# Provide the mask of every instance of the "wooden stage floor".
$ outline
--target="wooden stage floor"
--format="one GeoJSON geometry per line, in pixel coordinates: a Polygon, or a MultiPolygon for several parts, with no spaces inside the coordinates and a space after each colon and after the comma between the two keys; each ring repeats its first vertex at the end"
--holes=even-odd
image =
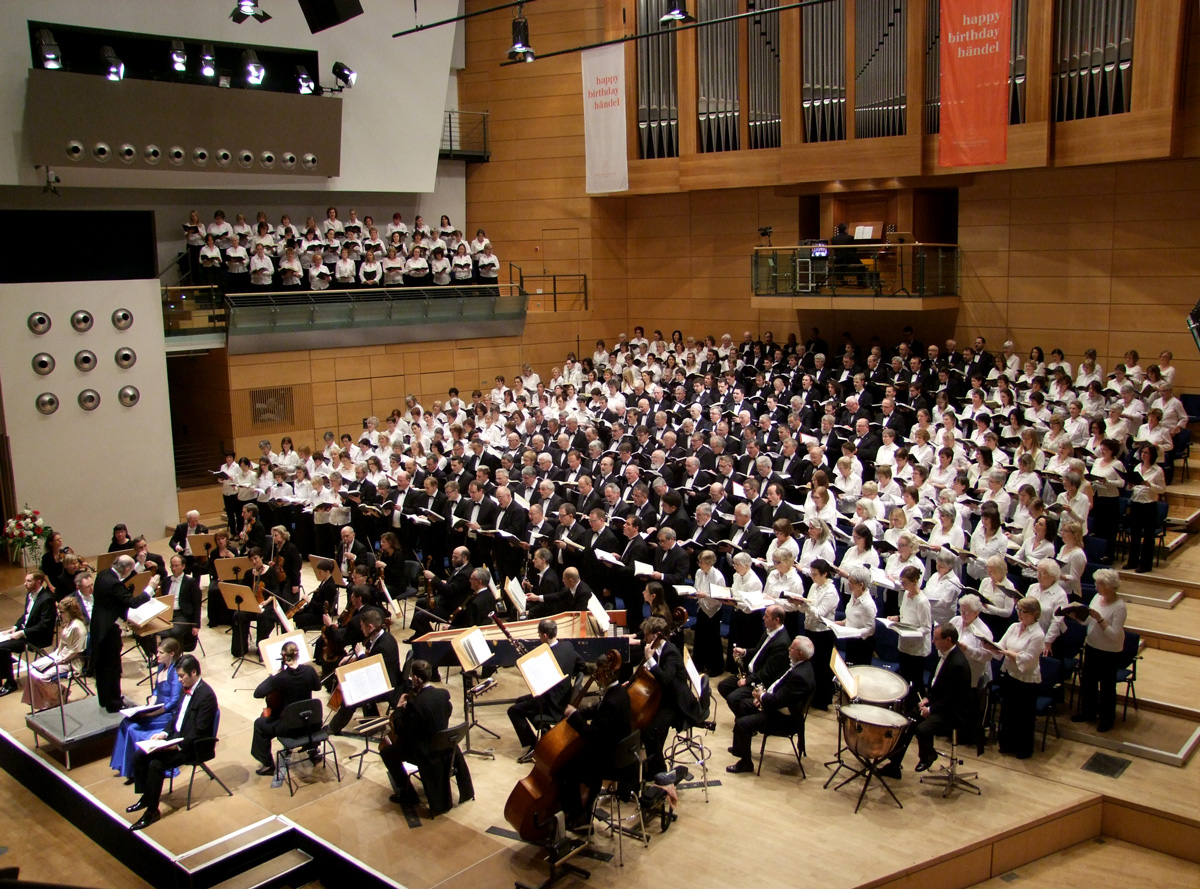
{"type": "MultiPolygon", "coordinates": [[[[683,790],[678,821],[663,835],[654,824],[648,850],[626,840],[624,869],[604,860],[577,860],[592,871],[591,886],[640,884],[693,889],[698,885],[744,885],[751,871],[763,886],[793,885],[797,878],[794,864],[802,861],[806,883],[824,888],[919,884],[924,889],[975,884],[1104,833],[1116,836],[1119,812],[1143,828],[1133,842],[1167,824],[1179,835],[1161,850],[1195,859],[1200,770],[1195,762],[1181,768],[1135,758],[1116,780],[1080,770],[1097,748],[1085,743],[1050,738],[1046,751],[1022,763],[989,750],[981,759],[968,756],[968,770],[980,772],[981,797],[957,793],[944,800],[936,788],[920,785],[911,771],[917,751],[910,751],[904,780],[891,783],[903,810],[874,787],[856,815],[857,781],[839,791],[822,788],[838,737],[833,714],[813,713],[808,721],[807,781],[801,781],[787,746],[771,742],[761,776],[726,774],[731,727],[728,711],[718,702],[717,731],[706,740],[712,750],[710,803],[698,788],[683,790]]],[[[475,736],[475,746],[495,745],[496,761],[468,757],[477,799],[413,828],[390,801],[387,774],[376,756],[369,758],[360,781],[346,758],[362,746],[350,738],[335,739],[344,774],[339,785],[331,770],[299,768],[302,785],[294,797],[254,774],[249,752],[251,725],[261,708],[250,692],[265,673],[256,665],[244,667],[234,680],[225,629],[202,629],[204,677],[217,691],[222,711],[221,737],[214,769],[235,794],[230,798],[203,776],[198,777],[192,811],[183,811],[184,790],[164,799],[164,818],[146,833],[173,853],[181,854],[275,814],[282,814],[402,885],[416,889],[500,889],[519,879],[536,883],[546,875],[539,850],[490,831],[508,828],[501,813],[511,787],[529,768],[516,764],[517,744],[502,706],[479,708],[479,720],[502,735],[497,742],[475,736]]],[[[107,751],[90,760],[79,751],[69,777],[121,816],[135,796],[109,768],[107,751]]],[[[15,694],[0,702],[0,727],[31,748],[34,738],[25,725],[26,709],[15,694]]],[[[125,692],[130,698],[145,696],[144,667],[126,658],[125,692]]],[[[0,594],[0,624],[20,609],[19,588],[0,594]]],[[[519,680],[503,670],[495,697],[515,697],[519,680]]],[[[448,676],[457,714],[462,712],[457,673],[448,676]]],[[[133,885],[98,873],[93,884],[133,885]]],[[[42,748],[40,755],[65,771],[60,758],[42,748]]],[[[603,839],[598,851],[616,851],[603,839]]]]}

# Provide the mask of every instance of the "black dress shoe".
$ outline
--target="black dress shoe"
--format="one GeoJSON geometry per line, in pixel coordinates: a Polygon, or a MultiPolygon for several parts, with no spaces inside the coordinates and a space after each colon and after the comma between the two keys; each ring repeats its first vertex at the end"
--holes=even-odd
{"type": "Polygon", "coordinates": [[[902,780],[902,767],[897,763],[889,763],[877,769],[880,776],[897,780],[902,780]]]}
{"type": "Polygon", "coordinates": [[[161,819],[161,813],[156,809],[154,810],[149,810],[136,822],[131,827],[132,832],[142,830],[161,819]]]}
{"type": "Polygon", "coordinates": [[[731,746],[727,748],[727,752],[733,755],[736,755],[736,751],[734,747],[731,746]]]}
{"type": "Polygon", "coordinates": [[[4,683],[0,685],[0,698],[14,692],[18,689],[16,683],[4,683]]]}
{"type": "Polygon", "coordinates": [[[254,771],[256,775],[263,776],[274,775],[275,770],[274,766],[268,765],[262,765],[254,771]]]}
{"type": "Polygon", "coordinates": [[[1092,717],[1082,713],[1078,713],[1070,717],[1070,721],[1073,723],[1086,723],[1092,721],[1092,717]]]}
{"type": "Polygon", "coordinates": [[[129,777],[123,782],[125,786],[128,786],[134,784],[134,779],[133,777],[129,777]]]}
{"type": "Polygon", "coordinates": [[[1135,563],[1131,562],[1127,562],[1122,568],[1127,571],[1133,570],[1137,567],[1135,563]]]}
{"type": "Polygon", "coordinates": [[[938,754],[934,753],[928,759],[920,759],[914,771],[918,773],[927,771],[938,758],[938,754]]]}
{"type": "Polygon", "coordinates": [[[125,808],[126,813],[133,813],[145,809],[147,806],[145,802],[139,799],[137,802],[125,808]]]}
{"type": "Polygon", "coordinates": [[[740,773],[751,773],[754,769],[753,764],[749,760],[741,759],[735,763],[726,767],[726,771],[733,774],[740,773]]]}

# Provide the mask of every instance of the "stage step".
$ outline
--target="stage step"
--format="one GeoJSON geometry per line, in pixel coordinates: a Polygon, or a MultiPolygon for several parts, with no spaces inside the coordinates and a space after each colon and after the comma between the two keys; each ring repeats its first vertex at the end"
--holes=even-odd
{"type": "Polygon", "coordinates": [[[1139,574],[1131,570],[1117,569],[1121,579],[1121,592],[1148,598],[1170,600],[1177,592],[1186,598],[1200,598],[1200,582],[1190,575],[1178,564],[1166,563],[1145,574],[1139,574]]]}
{"type": "Polygon", "coordinates": [[[1127,628],[1140,634],[1149,648],[1175,652],[1200,659],[1200,599],[1183,599],[1171,610],[1137,601],[1122,588],[1122,595],[1127,601],[1127,628]]]}
{"type": "Polygon", "coordinates": [[[1137,883],[1148,886],[1183,886],[1200,884],[1200,864],[1108,837],[1097,837],[1014,869],[986,881],[974,884],[974,889],[1006,889],[1015,882],[1025,889],[1061,889],[1065,886],[1086,886],[1109,881],[1117,874],[1137,874],[1137,883]]]}
{"type": "Polygon", "coordinates": [[[1166,521],[1168,528],[1191,530],[1200,519],[1200,505],[1189,503],[1185,504],[1173,504],[1169,505],[1166,521]]]}
{"type": "Polygon", "coordinates": [[[313,861],[312,856],[298,849],[293,849],[266,861],[244,872],[215,885],[212,889],[275,889],[289,884],[289,876],[297,881],[306,878],[299,874],[313,861]]]}
{"type": "MultiPolygon", "coordinates": [[[[1168,714],[1200,723],[1200,710],[1195,691],[1200,685],[1200,658],[1185,653],[1146,646],[1138,662],[1135,688],[1140,708],[1168,714]]],[[[1118,720],[1123,705],[1125,685],[1118,685],[1118,720]]]]}

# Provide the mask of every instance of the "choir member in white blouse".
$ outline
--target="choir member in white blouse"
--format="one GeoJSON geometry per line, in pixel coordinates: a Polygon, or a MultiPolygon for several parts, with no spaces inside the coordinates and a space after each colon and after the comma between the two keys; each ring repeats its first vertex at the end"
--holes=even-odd
{"type": "Polygon", "coordinates": [[[385,257],[380,263],[383,276],[383,285],[388,286],[402,286],[405,263],[394,246],[389,246],[385,257]]]}
{"type": "Polygon", "coordinates": [[[1039,477],[1033,467],[1034,456],[1030,453],[1024,453],[1018,458],[1016,471],[1010,474],[1005,484],[1005,489],[1011,494],[1017,494],[1022,486],[1031,486],[1035,491],[1041,486],[1039,477]]]}
{"type": "Polygon", "coordinates": [[[1124,570],[1135,570],[1139,573],[1148,573],[1153,567],[1155,535],[1158,527],[1158,502],[1166,489],[1164,472],[1157,463],[1158,451],[1153,445],[1144,445],[1138,452],[1139,461],[1130,474],[1130,485],[1132,489],[1129,506],[1131,531],[1129,558],[1124,570]]]}
{"type": "Polygon", "coordinates": [[[1041,606],[1040,624],[1045,634],[1045,645],[1047,653],[1051,653],[1053,644],[1063,632],[1065,628],[1065,619],[1056,612],[1068,604],[1066,594],[1059,583],[1061,568],[1053,558],[1045,558],[1038,562],[1036,568],[1036,581],[1028,589],[1027,596],[1035,598],[1041,606]]]}
{"type": "Polygon", "coordinates": [[[833,690],[833,675],[830,660],[835,642],[834,633],[826,621],[833,621],[838,603],[838,593],[832,581],[834,570],[830,562],[823,559],[816,559],[810,566],[808,572],[812,582],[802,604],[804,619],[804,632],[814,643],[813,667],[816,687],[812,699],[812,707],[821,710],[827,710],[832,700],[833,690]]]}
{"type": "MultiPolygon", "coordinates": [[[[1071,718],[1074,723],[1097,721],[1097,731],[1102,733],[1111,730],[1115,720],[1117,675],[1125,642],[1126,605],[1118,594],[1120,579],[1116,571],[1108,568],[1095,571],[1094,580],[1097,592],[1087,607],[1087,614],[1082,620],[1087,629],[1086,644],[1087,650],[1082,672],[1080,710],[1071,718]]],[[[1072,620],[1080,620],[1080,616],[1072,613],[1072,620]]]]}
{"type": "Polygon", "coordinates": [[[1021,566],[1021,575],[1031,581],[1037,577],[1037,566],[1043,559],[1054,558],[1055,554],[1054,538],[1057,524],[1051,517],[1043,515],[1033,523],[1032,532],[1021,544],[1014,556],[1016,560],[1026,563],[1029,567],[1021,566]]]}
{"type": "Polygon", "coordinates": [[[266,246],[260,242],[254,246],[254,253],[250,260],[249,266],[251,282],[257,288],[266,289],[271,286],[274,272],[274,263],[266,253],[266,246]]]}
{"type": "Polygon", "coordinates": [[[940,550],[935,559],[935,572],[928,577],[923,588],[923,592],[929,603],[931,618],[935,624],[942,624],[947,622],[957,613],[959,596],[962,590],[962,584],[957,575],[956,571],[958,560],[954,553],[947,550],[940,550]]]}
{"type": "Polygon", "coordinates": [[[909,694],[906,698],[906,704],[914,703],[922,697],[925,688],[924,675],[924,663],[931,650],[931,635],[932,625],[930,603],[920,589],[920,569],[909,565],[901,572],[900,580],[902,591],[899,604],[899,613],[888,616],[892,622],[921,631],[920,637],[900,637],[897,644],[899,652],[899,674],[910,683],[909,694]]]}
{"type": "MultiPolygon", "coordinates": [[[[882,533],[882,525],[877,517],[884,508],[881,501],[877,498],[864,497],[857,502],[855,508],[855,525],[861,524],[865,526],[874,538],[882,533]]],[[[875,484],[868,481],[867,485],[875,484]]]]}
{"type": "MultiPolygon", "coordinates": [[[[794,535],[795,532],[790,520],[785,517],[775,520],[772,526],[772,538],[766,552],[765,560],[767,564],[773,564],[773,554],[780,549],[786,549],[790,551],[794,561],[800,560],[800,547],[794,535]]],[[[804,567],[802,562],[801,571],[804,567]]]]}
{"type": "Polygon", "coordinates": [[[993,642],[994,636],[984,621],[979,619],[982,609],[982,603],[977,595],[970,593],[958,600],[959,614],[950,619],[949,623],[957,629],[959,634],[959,646],[970,663],[973,687],[978,688],[990,678],[991,652],[982,645],[982,641],[993,642]]]}
{"type": "Polygon", "coordinates": [[[1103,367],[1096,362],[1097,354],[1095,349],[1088,349],[1084,354],[1084,358],[1078,368],[1075,383],[1077,389],[1085,388],[1090,382],[1096,381],[1102,383],[1105,379],[1103,367]]]}
{"type": "Polygon", "coordinates": [[[1036,702],[1041,679],[1040,661],[1045,645],[1044,633],[1039,624],[1041,609],[1037,598],[1027,597],[1020,600],[1017,606],[1018,621],[1010,625],[997,643],[995,658],[1003,660],[1001,692],[1003,702],[998,733],[1000,754],[1014,755],[1020,760],[1033,756],[1036,721],[1036,702]]]}
{"type": "Polygon", "coordinates": [[[965,532],[960,523],[960,518],[958,508],[952,504],[941,503],[934,512],[935,524],[928,537],[928,546],[933,547],[942,547],[948,545],[954,550],[961,550],[965,548],[965,532]]]}
{"type": "Polygon", "coordinates": [[[982,503],[995,503],[1002,522],[1007,520],[1012,508],[1011,496],[1004,489],[1004,484],[1007,479],[1007,472],[1000,468],[994,468],[987,473],[986,482],[986,489],[981,498],[982,503]]]}
{"type": "Polygon", "coordinates": [[[302,283],[304,278],[304,272],[300,261],[297,257],[295,248],[287,247],[279,264],[280,278],[280,285],[285,288],[299,287],[302,283]]]}
{"type": "Polygon", "coordinates": [[[798,562],[799,571],[803,574],[807,574],[812,562],[819,558],[831,563],[835,562],[835,551],[829,524],[820,518],[815,518],[807,522],[808,532],[803,545],[800,549],[798,557],[793,556],[798,562]]]}
{"type": "Polygon", "coordinates": [[[767,604],[777,604],[788,612],[796,611],[804,595],[802,579],[796,569],[790,552],[781,549],[775,553],[772,562],[773,567],[763,585],[763,597],[767,600],[767,604]]]}
{"type": "Polygon", "coordinates": [[[368,248],[364,260],[359,269],[359,282],[365,286],[380,286],[383,280],[383,266],[377,259],[374,250],[368,248]]]}
{"type": "Polygon", "coordinates": [[[846,639],[846,661],[852,665],[871,665],[873,656],[877,606],[869,591],[871,580],[870,570],[866,566],[860,565],[851,568],[844,578],[844,583],[850,597],[845,608],[845,617],[837,624],[858,632],[859,637],[846,639]]]}
{"type": "Polygon", "coordinates": [[[470,249],[473,254],[479,254],[483,252],[486,247],[490,247],[490,242],[486,236],[484,229],[481,228],[477,230],[476,237],[470,243],[470,249]]]}
{"type": "Polygon", "coordinates": [[[473,261],[467,245],[464,243],[457,246],[452,259],[452,279],[456,284],[465,285],[469,284],[473,278],[473,261]]]}
{"type": "Polygon", "coordinates": [[[1007,550],[1007,539],[1001,532],[1001,521],[995,509],[986,508],[981,511],[979,523],[971,536],[968,548],[973,557],[968,563],[967,569],[970,576],[978,580],[987,574],[986,563],[989,557],[995,555],[1003,557],[1007,550]]]}
{"type": "Polygon", "coordinates": [[[341,247],[339,258],[334,269],[334,279],[341,287],[350,288],[355,284],[356,276],[355,264],[351,257],[351,252],[349,248],[341,247]]]}
{"type": "Polygon", "coordinates": [[[446,286],[451,282],[452,262],[446,257],[444,247],[434,247],[432,251],[432,257],[430,261],[430,268],[433,284],[437,286],[446,286]]]}

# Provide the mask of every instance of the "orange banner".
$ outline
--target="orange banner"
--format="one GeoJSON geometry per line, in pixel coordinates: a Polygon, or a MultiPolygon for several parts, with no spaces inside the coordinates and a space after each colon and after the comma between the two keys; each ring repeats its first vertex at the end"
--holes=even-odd
{"type": "Polygon", "coordinates": [[[948,167],[1003,164],[1007,158],[1007,134],[1009,114],[1009,88],[1011,0],[941,0],[940,21],[940,115],[939,166],[948,167]]]}

